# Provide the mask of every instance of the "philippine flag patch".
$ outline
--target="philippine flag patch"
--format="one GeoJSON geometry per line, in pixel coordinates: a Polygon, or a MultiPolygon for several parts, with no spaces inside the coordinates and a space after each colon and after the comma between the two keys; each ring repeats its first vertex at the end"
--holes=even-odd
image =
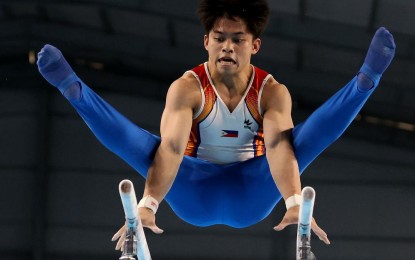
{"type": "Polygon", "coordinates": [[[238,136],[238,131],[232,130],[222,130],[222,134],[221,137],[226,137],[237,138],[238,136]]]}

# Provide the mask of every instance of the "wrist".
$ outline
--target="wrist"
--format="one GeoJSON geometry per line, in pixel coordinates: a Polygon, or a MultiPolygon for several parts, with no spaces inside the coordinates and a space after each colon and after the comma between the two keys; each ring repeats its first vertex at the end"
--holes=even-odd
{"type": "Polygon", "coordinates": [[[138,204],[138,208],[147,208],[153,211],[153,212],[155,215],[157,211],[159,206],[159,202],[154,198],[150,195],[146,195],[148,196],[143,197],[138,204]]]}
{"type": "Polygon", "coordinates": [[[301,195],[295,194],[291,196],[286,199],[285,202],[287,210],[288,210],[293,207],[298,206],[300,206],[301,202],[301,195]]]}

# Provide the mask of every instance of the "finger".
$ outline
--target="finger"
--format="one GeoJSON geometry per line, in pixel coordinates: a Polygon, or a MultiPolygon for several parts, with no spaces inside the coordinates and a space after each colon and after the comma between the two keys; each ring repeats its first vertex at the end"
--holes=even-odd
{"type": "Polygon", "coordinates": [[[125,226],[122,227],[122,228],[117,231],[117,233],[115,233],[111,240],[114,241],[118,239],[120,237],[125,233],[125,226]]]}
{"type": "Polygon", "coordinates": [[[313,230],[315,234],[319,237],[319,239],[325,243],[325,244],[330,245],[331,242],[329,240],[327,234],[323,231],[320,233],[319,231],[315,231],[313,230]]]}
{"type": "Polygon", "coordinates": [[[273,228],[276,231],[280,231],[284,229],[289,225],[291,224],[284,218],[278,225],[273,228]]]}
{"type": "Polygon", "coordinates": [[[142,223],[143,227],[150,229],[150,230],[156,234],[160,234],[164,232],[165,231],[161,229],[157,226],[156,225],[153,220],[152,222],[151,220],[151,223],[150,224],[146,224],[142,223]]]}
{"type": "Polygon", "coordinates": [[[147,227],[148,228],[153,232],[156,234],[161,234],[165,231],[159,228],[159,227],[155,225],[152,225],[147,227]]]}
{"type": "Polygon", "coordinates": [[[314,233],[318,236],[320,240],[324,242],[325,244],[329,245],[330,243],[327,233],[322,229],[318,226],[314,219],[313,220],[311,224],[312,229],[314,233]]]}
{"type": "Polygon", "coordinates": [[[293,217],[289,214],[286,214],[283,219],[278,225],[274,227],[274,230],[279,231],[283,230],[286,227],[293,224],[297,224],[298,223],[298,219],[297,217],[293,217]]]}
{"type": "Polygon", "coordinates": [[[122,251],[124,246],[125,241],[124,239],[120,239],[117,243],[115,250],[119,250],[122,251]]]}
{"type": "Polygon", "coordinates": [[[115,246],[115,250],[121,250],[122,252],[124,244],[126,238],[125,236],[121,236],[117,243],[116,248],[115,246]]]}
{"type": "Polygon", "coordinates": [[[111,239],[111,241],[114,241],[118,239],[118,238],[122,235],[117,232],[115,235],[114,233],[114,235],[111,239]]]}

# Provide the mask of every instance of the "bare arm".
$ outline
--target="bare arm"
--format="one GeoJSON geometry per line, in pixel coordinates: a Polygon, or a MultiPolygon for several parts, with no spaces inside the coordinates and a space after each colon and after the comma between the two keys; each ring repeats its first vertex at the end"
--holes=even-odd
{"type": "Polygon", "coordinates": [[[291,116],[291,98],[287,88],[283,85],[278,83],[272,79],[265,87],[263,92],[262,105],[264,112],[264,118],[263,125],[267,159],[269,164],[272,176],[284,199],[296,194],[301,194],[301,184],[297,161],[291,143],[291,131],[293,127],[293,122],[291,116]]]}
{"type": "MultiPolygon", "coordinates": [[[[264,112],[264,118],[263,125],[267,159],[270,169],[273,178],[284,199],[285,200],[295,194],[301,194],[301,184],[299,170],[291,140],[291,131],[293,128],[293,123],[291,115],[291,110],[292,104],[290,94],[285,86],[272,79],[264,88],[263,95],[261,102],[264,112]]],[[[274,229],[280,231],[289,225],[298,223],[299,211],[299,205],[288,209],[283,219],[274,229]]],[[[316,235],[326,244],[330,244],[327,234],[321,229],[313,218],[312,223],[312,228],[316,235]]]]}
{"type": "Polygon", "coordinates": [[[186,146],[189,136],[192,123],[193,109],[197,107],[200,96],[200,91],[192,83],[188,78],[181,78],[173,83],[170,88],[167,95],[165,108],[162,117],[160,129],[161,133],[161,142],[159,147],[156,152],[154,160],[149,169],[144,192],[144,196],[150,195],[158,201],[162,201],[170,189],[177,174],[186,146]]]}
{"type": "MultiPolygon", "coordinates": [[[[144,192],[144,196],[150,195],[159,202],[162,201],[170,189],[174,181],[183,158],[184,153],[190,133],[192,123],[193,113],[201,104],[201,96],[197,81],[192,75],[186,74],[171,85],[167,94],[166,103],[162,117],[160,129],[161,133],[161,142],[156,152],[153,162],[148,171],[144,192]]],[[[139,213],[143,226],[149,228],[155,233],[159,234],[164,231],[156,226],[155,215],[151,209],[144,207],[139,207],[139,213]]],[[[116,246],[116,250],[121,250],[124,246],[126,225],[124,225],[112,238],[113,241],[119,239],[116,246]]]]}

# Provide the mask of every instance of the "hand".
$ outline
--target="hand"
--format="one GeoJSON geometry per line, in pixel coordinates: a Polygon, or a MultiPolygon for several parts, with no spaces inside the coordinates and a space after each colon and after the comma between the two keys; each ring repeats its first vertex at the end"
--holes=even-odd
{"type": "MultiPolygon", "coordinates": [[[[143,227],[149,228],[150,229],[156,234],[162,234],[164,231],[158,227],[155,223],[155,215],[150,209],[146,208],[140,208],[139,207],[138,212],[140,216],[143,227]]],[[[125,225],[120,229],[118,230],[116,234],[112,237],[112,241],[119,239],[116,246],[115,250],[119,250],[122,251],[126,237],[126,225],[125,225]]]]}
{"type": "Polygon", "coordinates": [[[155,223],[155,215],[151,209],[145,208],[139,208],[139,215],[140,215],[143,226],[144,227],[148,228],[154,232],[156,234],[160,234],[164,232],[163,230],[158,227],[155,223]]]}
{"type": "MultiPolygon", "coordinates": [[[[299,214],[299,206],[297,206],[289,209],[285,214],[283,219],[278,225],[274,227],[274,230],[279,231],[283,230],[286,226],[294,224],[298,224],[299,214]]],[[[326,244],[329,246],[330,242],[327,235],[324,230],[321,229],[317,224],[314,218],[313,217],[311,225],[311,228],[313,231],[319,238],[321,240],[326,244]]]]}

